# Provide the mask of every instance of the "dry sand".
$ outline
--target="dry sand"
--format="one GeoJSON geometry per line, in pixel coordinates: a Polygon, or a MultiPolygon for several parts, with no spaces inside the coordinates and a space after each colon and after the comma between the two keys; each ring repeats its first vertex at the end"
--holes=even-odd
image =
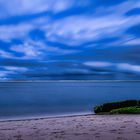
{"type": "Polygon", "coordinates": [[[103,116],[91,115],[84,115],[84,116],[62,117],[58,118],[40,119],[22,120],[18,121],[6,121],[0,122],[0,140],[140,140],[140,115],[117,115],[111,116],[107,115],[103,116]]]}

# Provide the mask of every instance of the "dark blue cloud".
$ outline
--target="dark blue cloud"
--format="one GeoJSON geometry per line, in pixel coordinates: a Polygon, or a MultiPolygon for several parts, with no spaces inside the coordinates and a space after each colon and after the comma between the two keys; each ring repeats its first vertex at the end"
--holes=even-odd
{"type": "Polygon", "coordinates": [[[109,7],[107,6],[111,6],[115,5],[120,4],[127,1],[128,0],[115,0],[117,1],[109,0],[95,0],[94,3],[98,5],[97,6],[101,5],[105,6],[109,7]]]}
{"type": "Polygon", "coordinates": [[[140,35],[140,24],[136,24],[138,25],[131,26],[127,31],[127,33],[135,35],[135,37],[138,37],[139,39],[140,35]]]}
{"type": "Polygon", "coordinates": [[[81,0],[38,0],[31,1],[27,0],[22,1],[14,0],[10,3],[6,0],[0,0],[0,6],[1,10],[0,17],[0,80],[75,80],[79,80],[83,79],[88,80],[103,80],[107,79],[109,80],[113,79],[120,80],[136,80],[140,79],[140,34],[140,2],[137,0],[81,0]]]}
{"type": "Polygon", "coordinates": [[[30,31],[29,34],[30,38],[35,41],[42,40],[46,40],[45,33],[45,32],[39,29],[34,29],[30,31]]]}
{"type": "Polygon", "coordinates": [[[139,15],[140,13],[140,8],[135,8],[131,10],[126,13],[126,16],[132,16],[139,15]]]}

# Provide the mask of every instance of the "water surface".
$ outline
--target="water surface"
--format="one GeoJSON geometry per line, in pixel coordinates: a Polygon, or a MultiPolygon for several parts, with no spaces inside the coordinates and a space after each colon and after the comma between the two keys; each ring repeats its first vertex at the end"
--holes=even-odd
{"type": "Polygon", "coordinates": [[[140,82],[103,82],[62,82],[0,82],[0,119],[6,118],[25,117],[49,116],[64,115],[76,114],[87,113],[92,113],[93,107],[96,105],[101,104],[106,102],[122,100],[131,99],[140,99],[140,82]]]}

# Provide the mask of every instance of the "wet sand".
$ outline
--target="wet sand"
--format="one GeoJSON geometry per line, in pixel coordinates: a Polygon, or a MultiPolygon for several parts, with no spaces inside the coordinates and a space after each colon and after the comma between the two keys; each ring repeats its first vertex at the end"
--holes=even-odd
{"type": "Polygon", "coordinates": [[[85,115],[81,116],[62,117],[56,118],[44,118],[36,119],[24,120],[10,121],[6,121],[0,122],[0,140],[139,140],[140,138],[140,115],[111,115],[113,116],[106,115],[102,116],[94,115],[85,115]]]}

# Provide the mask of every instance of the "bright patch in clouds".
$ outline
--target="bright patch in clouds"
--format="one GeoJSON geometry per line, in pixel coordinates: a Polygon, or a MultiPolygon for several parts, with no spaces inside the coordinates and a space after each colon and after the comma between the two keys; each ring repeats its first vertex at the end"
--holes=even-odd
{"type": "Polygon", "coordinates": [[[126,63],[117,63],[103,62],[85,62],[84,65],[96,68],[103,69],[110,67],[117,71],[118,70],[123,72],[124,71],[132,73],[139,73],[140,75],[140,66],[139,65],[135,65],[126,63]]]}
{"type": "Polygon", "coordinates": [[[12,0],[12,2],[4,1],[6,0],[1,0],[0,3],[2,9],[1,14],[0,13],[1,18],[7,18],[9,16],[17,16],[22,15],[35,14],[37,13],[50,11],[55,12],[60,12],[65,10],[71,7],[73,3],[73,0],[69,1],[69,0],[39,0],[12,0]]]}
{"type": "Polygon", "coordinates": [[[121,63],[123,64],[118,64],[117,68],[121,70],[127,71],[130,72],[135,72],[133,73],[137,72],[140,73],[140,66],[138,65],[133,65],[125,63],[121,63]]]}
{"type": "Polygon", "coordinates": [[[84,64],[88,66],[97,67],[104,67],[102,68],[112,66],[112,63],[106,62],[85,62],[84,64]]]}

